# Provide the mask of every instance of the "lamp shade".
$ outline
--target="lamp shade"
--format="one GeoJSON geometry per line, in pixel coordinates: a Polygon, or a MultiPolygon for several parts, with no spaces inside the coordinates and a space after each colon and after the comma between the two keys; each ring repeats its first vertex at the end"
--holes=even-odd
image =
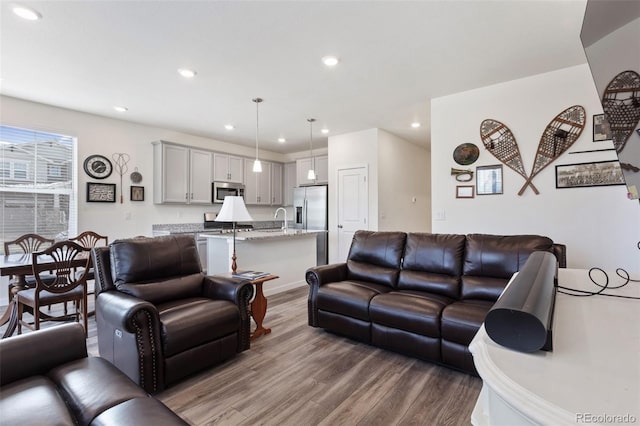
{"type": "Polygon", "coordinates": [[[226,196],[223,203],[222,207],[215,220],[219,222],[240,222],[253,221],[253,219],[248,212],[242,196],[226,196]]]}

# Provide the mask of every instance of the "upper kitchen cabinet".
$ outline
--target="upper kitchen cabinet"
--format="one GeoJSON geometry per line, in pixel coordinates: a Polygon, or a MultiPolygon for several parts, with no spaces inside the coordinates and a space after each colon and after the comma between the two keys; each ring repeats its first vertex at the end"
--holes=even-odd
{"type": "Polygon", "coordinates": [[[243,158],[226,154],[214,153],[213,156],[213,176],[215,181],[219,181],[243,183],[244,175],[243,176],[244,165],[243,158]]]}
{"type": "Polygon", "coordinates": [[[211,152],[162,141],[153,142],[154,156],[154,203],[211,204],[211,183],[212,179],[211,160],[212,154],[211,152]]]}
{"type": "Polygon", "coordinates": [[[283,205],[283,164],[279,163],[271,163],[271,205],[283,205]]]}
{"type": "Polygon", "coordinates": [[[290,163],[284,163],[284,176],[283,180],[284,196],[283,205],[288,206],[293,206],[293,191],[297,186],[296,165],[295,161],[290,163]]]}
{"type": "Polygon", "coordinates": [[[271,201],[272,197],[271,192],[271,173],[272,165],[270,162],[262,161],[262,172],[257,173],[252,170],[254,159],[246,158],[244,161],[244,171],[245,169],[244,179],[245,185],[244,198],[246,205],[271,205],[271,201]]]}
{"type": "Polygon", "coordinates": [[[296,161],[297,186],[313,185],[318,184],[324,184],[328,183],[328,158],[327,154],[322,156],[318,156],[300,159],[296,161]],[[312,180],[308,179],[308,172],[312,167],[316,174],[316,179],[312,180]]]}

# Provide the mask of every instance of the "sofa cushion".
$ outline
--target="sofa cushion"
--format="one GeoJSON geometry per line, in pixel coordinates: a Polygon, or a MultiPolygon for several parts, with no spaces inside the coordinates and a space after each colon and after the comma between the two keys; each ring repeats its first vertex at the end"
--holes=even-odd
{"type": "Polygon", "coordinates": [[[440,319],[442,311],[452,300],[442,296],[423,292],[407,291],[393,291],[375,296],[371,301],[369,310],[371,319],[373,323],[431,337],[440,337],[440,319]]]}
{"type": "Polygon", "coordinates": [[[99,426],[122,425],[131,424],[132,421],[139,421],[149,425],[188,425],[183,420],[156,399],[149,397],[139,397],[121,403],[107,410],[96,417],[91,423],[92,426],[99,426]]]}
{"type": "Polygon", "coordinates": [[[0,423],[8,425],[32,425],[36,426],[51,424],[54,418],[56,425],[72,425],[76,424],[56,386],[51,380],[43,376],[34,376],[11,383],[3,385],[0,391],[0,423]]]}
{"type": "Polygon", "coordinates": [[[103,358],[89,357],[73,361],[52,369],[47,376],[56,383],[68,406],[80,425],[89,424],[98,414],[115,405],[132,398],[139,397],[146,397],[147,393],[103,358]]]}
{"type": "Polygon", "coordinates": [[[371,343],[377,346],[428,361],[434,361],[439,362],[441,357],[440,344],[441,339],[437,337],[431,337],[406,331],[404,330],[373,323],[371,326],[371,343]]]}
{"type": "Polygon", "coordinates": [[[374,296],[391,290],[388,286],[366,282],[352,281],[341,281],[323,285],[319,288],[317,298],[317,308],[321,310],[344,315],[366,321],[370,321],[369,314],[369,305],[374,296]]]}
{"type": "Polygon", "coordinates": [[[170,235],[151,239],[147,238],[137,239],[118,240],[112,243],[110,247],[111,265],[113,280],[116,285],[123,283],[146,282],[164,279],[168,277],[175,277],[201,273],[201,266],[195,239],[192,235],[170,235]]]}
{"type": "Polygon", "coordinates": [[[404,257],[398,283],[398,289],[419,290],[444,295],[448,297],[457,298],[460,292],[460,277],[462,269],[462,262],[465,246],[465,235],[443,234],[409,233],[407,237],[404,257]]]}
{"type": "Polygon", "coordinates": [[[228,301],[203,298],[193,298],[164,303],[157,306],[162,329],[162,340],[164,357],[168,357],[238,331],[240,324],[240,315],[238,307],[233,303],[228,301]]]}
{"type": "Polygon", "coordinates": [[[167,301],[184,298],[189,298],[201,296],[202,292],[204,276],[201,272],[189,275],[150,282],[137,282],[129,283],[125,282],[116,284],[118,290],[122,292],[154,304],[159,304],[167,301]]]}
{"type": "Polygon", "coordinates": [[[466,237],[463,235],[449,234],[409,233],[407,236],[405,252],[402,265],[403,269],[418,271],[423,271],[454,276],[461,275],[462,269],[462,261],[464,254],[466,237]]]}
{"type": "Polygon", "coordinates": [[[547,251],[552,252],[553,241],[546,237],[534,235],[522,235],[506,236],[475,234],[468,234],[466,240],[465,257],[463,275],[486,276],[504,278],[509,278],[523,266],[531,253],[535,251],[547,251]]]}
{"type": "Polygon", "coordinates": [[[521,269],[532,252],[537,251],[552,251],[553,242],[550,238],[534,235],[522,235],[506,236],[475,234],[467,235],[462,282],[461,299],[483,299],[495,301],[499,296],[512,275],[521,269]],[[481,279],[488,276],[489,280],[481,279]]]}
{"type": "Polygon", "coordinates": [[[445,307],[442,313],[441,326],[441,335],[442,339],[466,345],[470,343],[482,324],[487,313],[493,305],[493,302],[482,300],[464,300],[457,301],[445,307]]]}
{"type": "Polygon", "coordinates": [[[354,235],[347,260],[348,279],[356,281],[367,281],[392,287],[396,285],[407,234],[400,232],[387,232],[357,231],[354,235]]]}

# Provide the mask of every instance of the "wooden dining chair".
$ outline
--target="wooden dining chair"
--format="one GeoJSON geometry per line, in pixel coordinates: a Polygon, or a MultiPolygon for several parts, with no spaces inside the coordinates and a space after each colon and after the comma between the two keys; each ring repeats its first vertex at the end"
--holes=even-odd
{"type": "MultiPolygon", "coordinates": [[[[4,254],[8,255],[20,253],[29,254],[46,248],[50,246],[54,243],[54,239],[49,239],[36,234],[31,233],[27,234],[24,234],[12,241],[4,242],[4,254]]],[[[13,288],[16,286],[16,277],[11,276],[8,288],[8,300],[10,301],[14,296],[13,288]]],[[[35,278],[31,275],[26,275],[20,285],[25,285],[30,288],[35,287],[35,278]]]]}
{"type": "Polygon", "coordinates": [[[88,331],[87,312],[87,274],[91,266],[90,249],[68,240],[56,243],[42,251],[32,253],[32,263],[33,273],[36,283],[36,287],[20,291],[16,294],[18,314],[17,333],[21,334],[22,326],[35,330],[39,330],[41,320],[60,320],[69,318],[69,315],[54,317],[40,313],[41,306],[67,302],[74,302],[76,323],[80,321],[78,316],[82,316],[86,336],[88,331]],[[33,311],[34,323],[29,323],[23,320],[24,306],[30,307],[33,311]],[[43,279],[44,276],[51,273],[55,277],[53,281],[43,279]],[[75,272],[78,267],[83,268],[84,273],[78,276],[75,272]]]}
{"type": "MultiPolygon", "coordinates": [[[[108,236],[104,236],[92,231],[85,231],[77,236],[69,239],[71,241],[76,242],[83,247],[89,249],[100,246],[108,246],[108,236]]],[[[95,279],[93,268],[88,271],[87,278],[88,281],[95,279]]]]}

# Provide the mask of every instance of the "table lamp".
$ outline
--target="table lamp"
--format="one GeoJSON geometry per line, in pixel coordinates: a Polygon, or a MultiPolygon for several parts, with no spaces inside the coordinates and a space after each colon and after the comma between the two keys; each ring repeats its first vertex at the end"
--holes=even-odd
{"type": "Polygon", "coordinates": [[[233,230],[233,245],[232,266],[231,264],[232,273],[236,273],[237,266],[236,259],[237,259],[235,246],[236,232],[236,223],[240,221],[244,222],[253,220],[246,207],[242,196],[226,196],[221,209],[215,219],[218,222],[232,222],[233,230]]]}

